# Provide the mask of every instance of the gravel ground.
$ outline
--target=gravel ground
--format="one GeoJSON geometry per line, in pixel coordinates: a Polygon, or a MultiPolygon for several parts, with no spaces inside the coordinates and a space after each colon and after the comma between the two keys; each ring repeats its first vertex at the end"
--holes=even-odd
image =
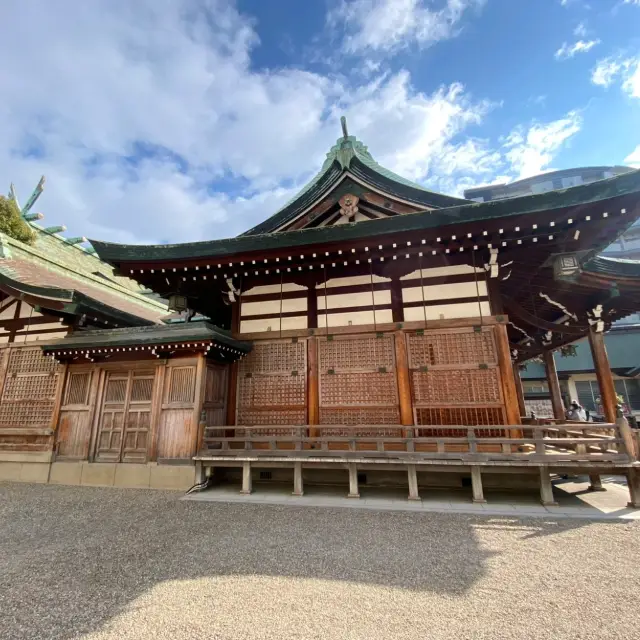
{"type": "Polygon", "coordinates": [[[425,639],[638,638],[640,579],[640,523],[544,519],[520,520],[514,518],[280,506],[181,502],[177,493],[10,484],[0,484],[0,638],[180,640],[190,638],[225,639],[425,639]]]}

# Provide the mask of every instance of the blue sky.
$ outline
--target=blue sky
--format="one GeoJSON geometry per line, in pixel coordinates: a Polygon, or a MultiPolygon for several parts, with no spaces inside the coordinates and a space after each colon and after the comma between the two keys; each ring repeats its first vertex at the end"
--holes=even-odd
{"type": "Polygon", "coordinates": [[[7,187],[12,180],[24,202],[42,174],[47,176],[46,190],[38,204],[47,224],[66,224],[70,234],[127,242],[176,242],[234,236],[269,216],[315,173],[340,132],[339,116],[347,115],[350,133],[362,139],[379,162],[407,177],[442,192],[459,195],[467,187],[524,177],[553,169],[600,164],[640,165],[640,0],[258,0],[94,0],[82,4],[72,0],[4,0],[0,16],[8,30],[0,43],[0,58],[5,62],[0,90],[0,173],[7,187]]]}

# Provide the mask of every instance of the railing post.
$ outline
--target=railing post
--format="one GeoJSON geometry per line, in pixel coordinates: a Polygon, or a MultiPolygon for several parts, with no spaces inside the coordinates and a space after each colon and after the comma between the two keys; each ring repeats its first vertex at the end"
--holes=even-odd
{"type": "Polygon", "coordinates": [[[477,453],[477,443],[474,429],[469,427],[468,431],[467,436],[469,447],[469,453],[477,453]]]}
{"type": "Polygon", "coordinates": [[[624,416],[621,416],[616,419],[616,429],[619,433],[620,437],[623,441],[625,452],[629,457],[631,461],[635,461],[637,459],[638,453],[635,446],[635,439],[632,430],[624,416]]]}
{"type": "Polygon", "coordinates": [[[536,454],[541,455],[545,455],[546,451],[545,449],[545,445],[543,437],[543,431],[541,427],[537,425],[533,427],[536,454]]]}

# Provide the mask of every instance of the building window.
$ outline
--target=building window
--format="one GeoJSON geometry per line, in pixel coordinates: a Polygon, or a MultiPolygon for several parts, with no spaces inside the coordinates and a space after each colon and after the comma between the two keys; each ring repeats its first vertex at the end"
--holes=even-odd
{"type": "Polygon", "coordinates": [[[615,380],[614,382],[616,393],[623,397],[623,404],[626,411],[640,411],[640,381],[636,379],[623,379],[619,380],[615,380]]]}
{"type": "Polygon", "coordinates": [[[547,393],[549,392],[548,383],[544,381],[523,381],[523,392],[526,394],[534,394],[547,393]]]}
{"type": "Polygon", "coordinates": [[[575,384],[578,397],[577,400],[582,407],[591,412],[598,412],[596,400],[600,397],[599,387],[596,381],[577,381],[575,384]]]}

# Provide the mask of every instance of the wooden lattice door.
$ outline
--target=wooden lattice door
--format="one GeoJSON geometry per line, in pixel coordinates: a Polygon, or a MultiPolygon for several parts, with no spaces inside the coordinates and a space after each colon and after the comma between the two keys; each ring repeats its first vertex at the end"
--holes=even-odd
{"type": "Polygon", "coordinates": [[[96,449],[96,460],[115,462],[145,462],[147,459],[154,377],[154,371],[111,371],[106,374],[99,424],[99,430],[96,449]]]}

